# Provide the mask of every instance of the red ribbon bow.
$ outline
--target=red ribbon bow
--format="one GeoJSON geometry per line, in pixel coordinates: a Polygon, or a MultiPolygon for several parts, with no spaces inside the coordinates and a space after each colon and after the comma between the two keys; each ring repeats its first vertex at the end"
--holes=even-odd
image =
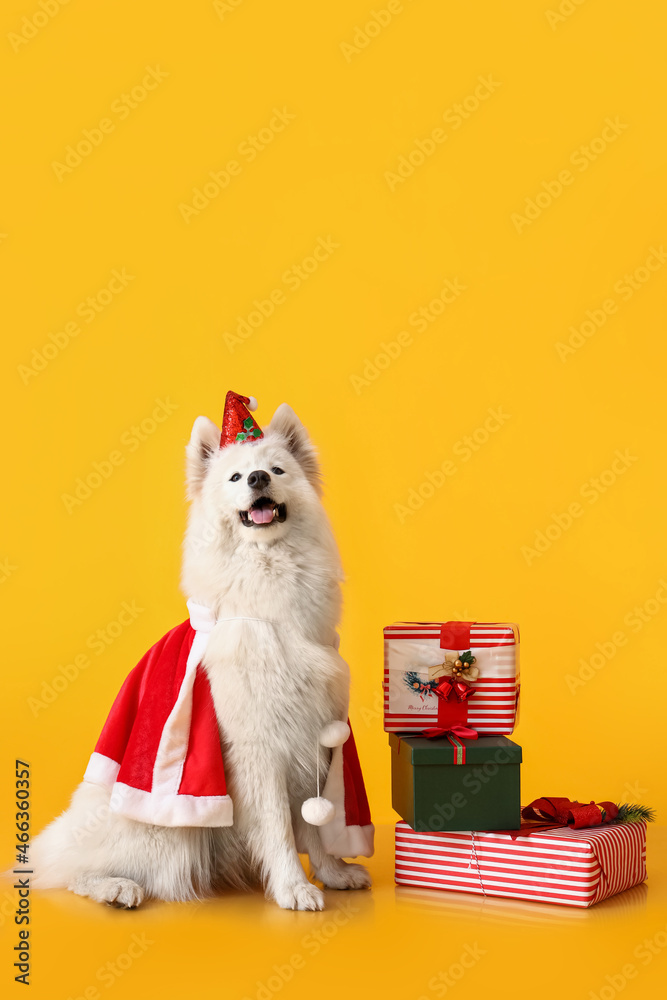
{"type": "Polygon", "coordinates": [[[466,748],[460,740],[467,739],[476,740],[479,734],[474,730],[462,725],[454,725],[449,728],[435,727],[423,730],[421,735],[429,739],[445,736],[453,748],[454,752],[454,764],[466,764],[466,748]]]}
{"type": "Polygon", "coordinates": [[[478,739],[478,733],[474,730],[464,726],[456,725],[448,729],[447,728],[435,727],[424,729],[421,735],[429,739],[446,736],[451,744],[455,745],[453,741],[450,737],[456,737],[460,739],[478,739]]]}
{"type": "MultiPolygon", "coordinates": [[[[612,822],[618,814],[618,807],[614,803],[606,801],[595,804],[594,800],[587,804],[565,798],[550,798],[544,797],[535,800],[521,810],[522,819],[529,821],[536,821],[541,827],[566,826],[576,829],[596,826],[612,822]]],[[[530,823],[530,829],[536,828],[536,823],[530,823]]]]}

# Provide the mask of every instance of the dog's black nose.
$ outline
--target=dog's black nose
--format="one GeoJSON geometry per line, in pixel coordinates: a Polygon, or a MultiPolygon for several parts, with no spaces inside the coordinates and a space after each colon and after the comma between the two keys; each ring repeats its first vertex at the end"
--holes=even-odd
{"type": "Polygon", "coordinates": [[[247,480],[249,486],[254,489],[262,489],[270,483],[271,476],[265,471],[261,470],[255,470],[248,475],[247,480]]]}

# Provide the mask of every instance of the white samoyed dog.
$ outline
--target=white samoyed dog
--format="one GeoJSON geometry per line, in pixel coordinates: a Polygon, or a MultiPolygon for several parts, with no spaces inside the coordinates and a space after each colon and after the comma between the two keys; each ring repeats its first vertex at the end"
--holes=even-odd
{"type": "Polygon", "coordinates": [[[85,779],[75,791],[69,808],[34,840],[31,858],[38,888],[66,888],[92,899],[128,908],[138,906],[146,896],[172,901],[199,898],[226,886],[243,887],[262,881],[266,896],[285,909],[322,910],[324,892],[307,878],[296,850],[308,854],[314,876],[327,887],[341,889],[369,887],[368,870],[324,852],[318,829],[302,820],[301,803],[315,792],[317,766],[325,776],[331,752],[318,745],[318,735],[329,722],[347,718],[350,671],[336,650],[342,575],[336,543],[321,501],[320,472],[316,454],[302,423],[287,404],[279,406],[263,438],[219,447],[220,428],[205,416],[196,419],[186,451],[187,483],[191,509],[184,544],[182,590],[192,601],[207,607],[223,622],[212,629],[203,659],[224,744],[226,782],[234,804],[233,826],[212,828],[154,826],[123,817],[109,810],[110,790],[85,779]],[[238,620],[239,615],[262,621],[238,620]]]}

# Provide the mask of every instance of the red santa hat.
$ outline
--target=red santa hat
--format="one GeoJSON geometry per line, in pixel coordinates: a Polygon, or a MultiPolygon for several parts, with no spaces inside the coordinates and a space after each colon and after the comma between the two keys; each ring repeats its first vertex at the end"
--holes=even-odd
{"type": "Polygon", "coordinates": [[[232,443],[259,439],[263,437],[263,432],[249,411],[257,410],[257,400],[253,397],[247,397],[229,390],[226,395],[220,443],[220,449],[232,443]]]}

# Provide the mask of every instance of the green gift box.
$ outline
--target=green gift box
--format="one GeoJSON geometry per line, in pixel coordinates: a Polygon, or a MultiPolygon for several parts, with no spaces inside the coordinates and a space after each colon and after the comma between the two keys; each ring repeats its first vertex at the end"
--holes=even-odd
{"type": "Polygon", "coordinates": [[[389,733],[389,742],[392,749],[392,806],[416,832],[453,831],[511,830],[520,828],[520,765],[522,758],[522,748],[504,736],[480,737],[476,739],[452,737],[452,742],[445,736],[433,739],[417,736],[389,733]]]}

